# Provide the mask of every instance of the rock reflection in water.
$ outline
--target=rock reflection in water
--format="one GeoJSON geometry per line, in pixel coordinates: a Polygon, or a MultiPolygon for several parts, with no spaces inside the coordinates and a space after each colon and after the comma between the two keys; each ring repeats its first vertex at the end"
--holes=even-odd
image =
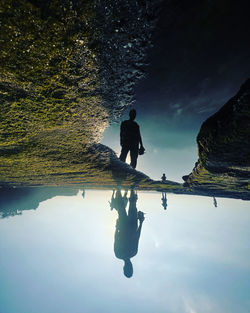
{"type": "MultiPolygon", "coordinates": [[[[23,210],[34,210],[38,208],[40,202],[50,199],[56,196],[75,196],[79,190],[78,188],[58,187],[36,187],[32,188],[28,187],[20,187],[18,188],[0,188],[0,217],[5,218],[10,216],[21,215],[23,210]]],[[[84,190],[83,195],[84,197],[84,190]]]]}
{"type": "Polygon", "coordinates": [[[138,213],[136,205],[138,198],[136,191],[132,187],[130,190],[130,196],[128,199],[128,191],[126,190],[123,195],[122,195],[120,186],[113,192],[110,204],[111,210],[116,209],[118,214],[118,218],[116,222],[116,227],[114,239],[114,251],[115,255],[118,259],[122,259],[124,263],[123,271],[125,276],[129,278],[133,276],[133,267],[132,263],[130,259],[136,255],[138,251],[139,240],[141,233],[142,225],[144,221],[144,214],[141,210],[138,213]],[[128,212],[125,210],[129,201],[128,212]],[[139,225],[137,224],[139,219],[139,225]]]}

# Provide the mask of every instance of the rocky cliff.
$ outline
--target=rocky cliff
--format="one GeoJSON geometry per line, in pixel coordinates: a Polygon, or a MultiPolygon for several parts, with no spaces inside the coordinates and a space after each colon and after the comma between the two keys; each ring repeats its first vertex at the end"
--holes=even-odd
{"type": "Polygon", "coordinates": [[[197,138],[199,158],[192,172],[188,177],[184,177],[186,181],[186,185],[192,186],[194,188],[205,189],[215,194],[221,191],[230,192],[234,192],[239,194],[250,191],[250,79],[248,79],[241,87],[238,93],[232,98],[217,112],[203,123],[197,138]]]}
{"type": "Polygon", "coordinates": [[[144,75],[147,53],[152,44],[152,34],[157,16],[157,6],[160,0],[42,0],[6,0],[0,2],[0,181],[0,185],[83,185],[113,186],[121,183],[127,185],[136,183],[145,188],[173,190],[182,193],[215,194],[244,197],[250,191],[249,178],[249,84],[249,80],[244,84],[238,94],[233,98],[218,112],[204,123],[198,136],[199,159],[193,171],[186,179],[186,188],[178,184],[169,182],[163,185],[158,182],[153,182],[145,175],[120,162],[112,150],[98,143],[103,131],[110,121],[120,116],[125,108],[133,103],[133,88],[137,81],[144,75]]]}
{"type": "Polygon", "coordinates": [[[41,0],[8,0],[0,2],[0,47],[0,183],[19,183],[29,184],[59,181],[59,177],[81,173],[87,180],[102,171],[102,165],[111,162],[106,150],[100,151],[101,146],[97,149],[96,143],[100,140],[103,131],[110,121],[118,117],[127,106],[131,105],[133,98],[133,87],[138,79],[142,77],[148,49],[151,45],[151,39],[156,17],[155,10],[156,1],[104,0],[41,0]],[[106,158],[105,162],[96,163],[106,158]]]}

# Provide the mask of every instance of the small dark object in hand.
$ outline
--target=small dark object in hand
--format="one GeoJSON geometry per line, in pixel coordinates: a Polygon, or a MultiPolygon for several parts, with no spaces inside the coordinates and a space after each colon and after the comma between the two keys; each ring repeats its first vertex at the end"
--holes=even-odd
{"type": "Polygon", "coordinates": [[[140,147],[139,150],[139,155],[143,155],[145,151],[145,148],[144,147],[140,147]]]}
{"type": "Polygon", "coordinates": [[[137,217],[141,223],[144,221],[145,217],[144,216],[144,212],[140,211],[139,211],[137,215],[137,217]]]}

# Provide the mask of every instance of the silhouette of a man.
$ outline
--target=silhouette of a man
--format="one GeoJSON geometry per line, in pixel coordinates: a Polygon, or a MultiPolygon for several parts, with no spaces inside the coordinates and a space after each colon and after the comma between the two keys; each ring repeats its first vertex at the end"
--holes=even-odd
{"type": "Polygon", "coordinates": [[[115,193],[115,190],[113,190],[111,201],[109,201],[111,212],[114,209],[120,208],[120,210],[125,210],[128,202],[127,193],[129,192],[126,190],[123,196],[122,196],[120,187],[118,187],[115,193]]]}
{"type": "Polygon", "coordinates": [[[215,207],[217,207],[217,201],[215,197],[213,197],[214,208],[215,207]]]}
{"type": "Polygon", "coordinates": [[[116,201],[116,209],[118,213],[118,218],[116,223],[116,227],[114,245],[114,252],[116,257],[120,259],[124,260],[124,264],[123,271],[125,276],[129,278],[133,275],[133,267],[130,259],[137,254],[142,225],[144,220],[144,213],[140,211],[138,213],[136,206],[137,198],[137,194],[131,189],[129,201],[129,209],[127,215],[126,208],[126,201],[123,200],[128,196],[122,197],[121,192],[118,190],[115,198],[119,201],[116,201]],[[139,221],[139,227],[138,224],[138,219],[139,221]]]}
{"type": "Polygon", "coordinates": [[[136,116],[136,111],[137,110],[133,109],[129,112],[130,119],[126,120],[121,123],[120,132],[120,142],[122,149],[121,148],[120,160],[124,162],[126,161],[126,158],[129,151],[130,151],[130,157],[131,161],[130,165],[135,169],[136,168],[139,149],[139,144],[141,149],[145,150],[143,146],[140,131],[139,125],[134,121],[136,116]]]}
{"type": "Polygon", "coordinates": [[[162,192],[162,196],[161,201],[162,199],[162,205],[165,211],[167,208],[167,199],[166,192],[162,192]]]}
{"type": "Polygon", "coordinates": [[[163,183],[167,182],[166,181],[166,176],[164,172],[163,175],[161,178],[163,183]]]}

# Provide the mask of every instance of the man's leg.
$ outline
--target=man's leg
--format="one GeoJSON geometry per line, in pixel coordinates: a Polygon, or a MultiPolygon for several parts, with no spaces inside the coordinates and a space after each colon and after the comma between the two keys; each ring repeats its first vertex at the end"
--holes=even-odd
{"type": "Polygon", "coordinates": [[[138,224],[137,221],[137,209],[136,205],[137,201],[137,195],[133,189],[131,189],[130,193],[129,204],[128,217],[131,229],[132,230],[133,228],[136,232],[138,224]]]}
{"type": "Polygon", "coordinates": [[[130,153],[131,163],[130,162],[131,168],[132,166],[135,170],[137,164],[138,152],[138,146],[134,147],[130,149],[130,153]]]}
{"type": "Polygon", "coordinates": [[[119,159],[124,162],[126,161],[126,159],[129,149],[127,146],[122,146],[121,154],[120,155],[119,159]]]}

